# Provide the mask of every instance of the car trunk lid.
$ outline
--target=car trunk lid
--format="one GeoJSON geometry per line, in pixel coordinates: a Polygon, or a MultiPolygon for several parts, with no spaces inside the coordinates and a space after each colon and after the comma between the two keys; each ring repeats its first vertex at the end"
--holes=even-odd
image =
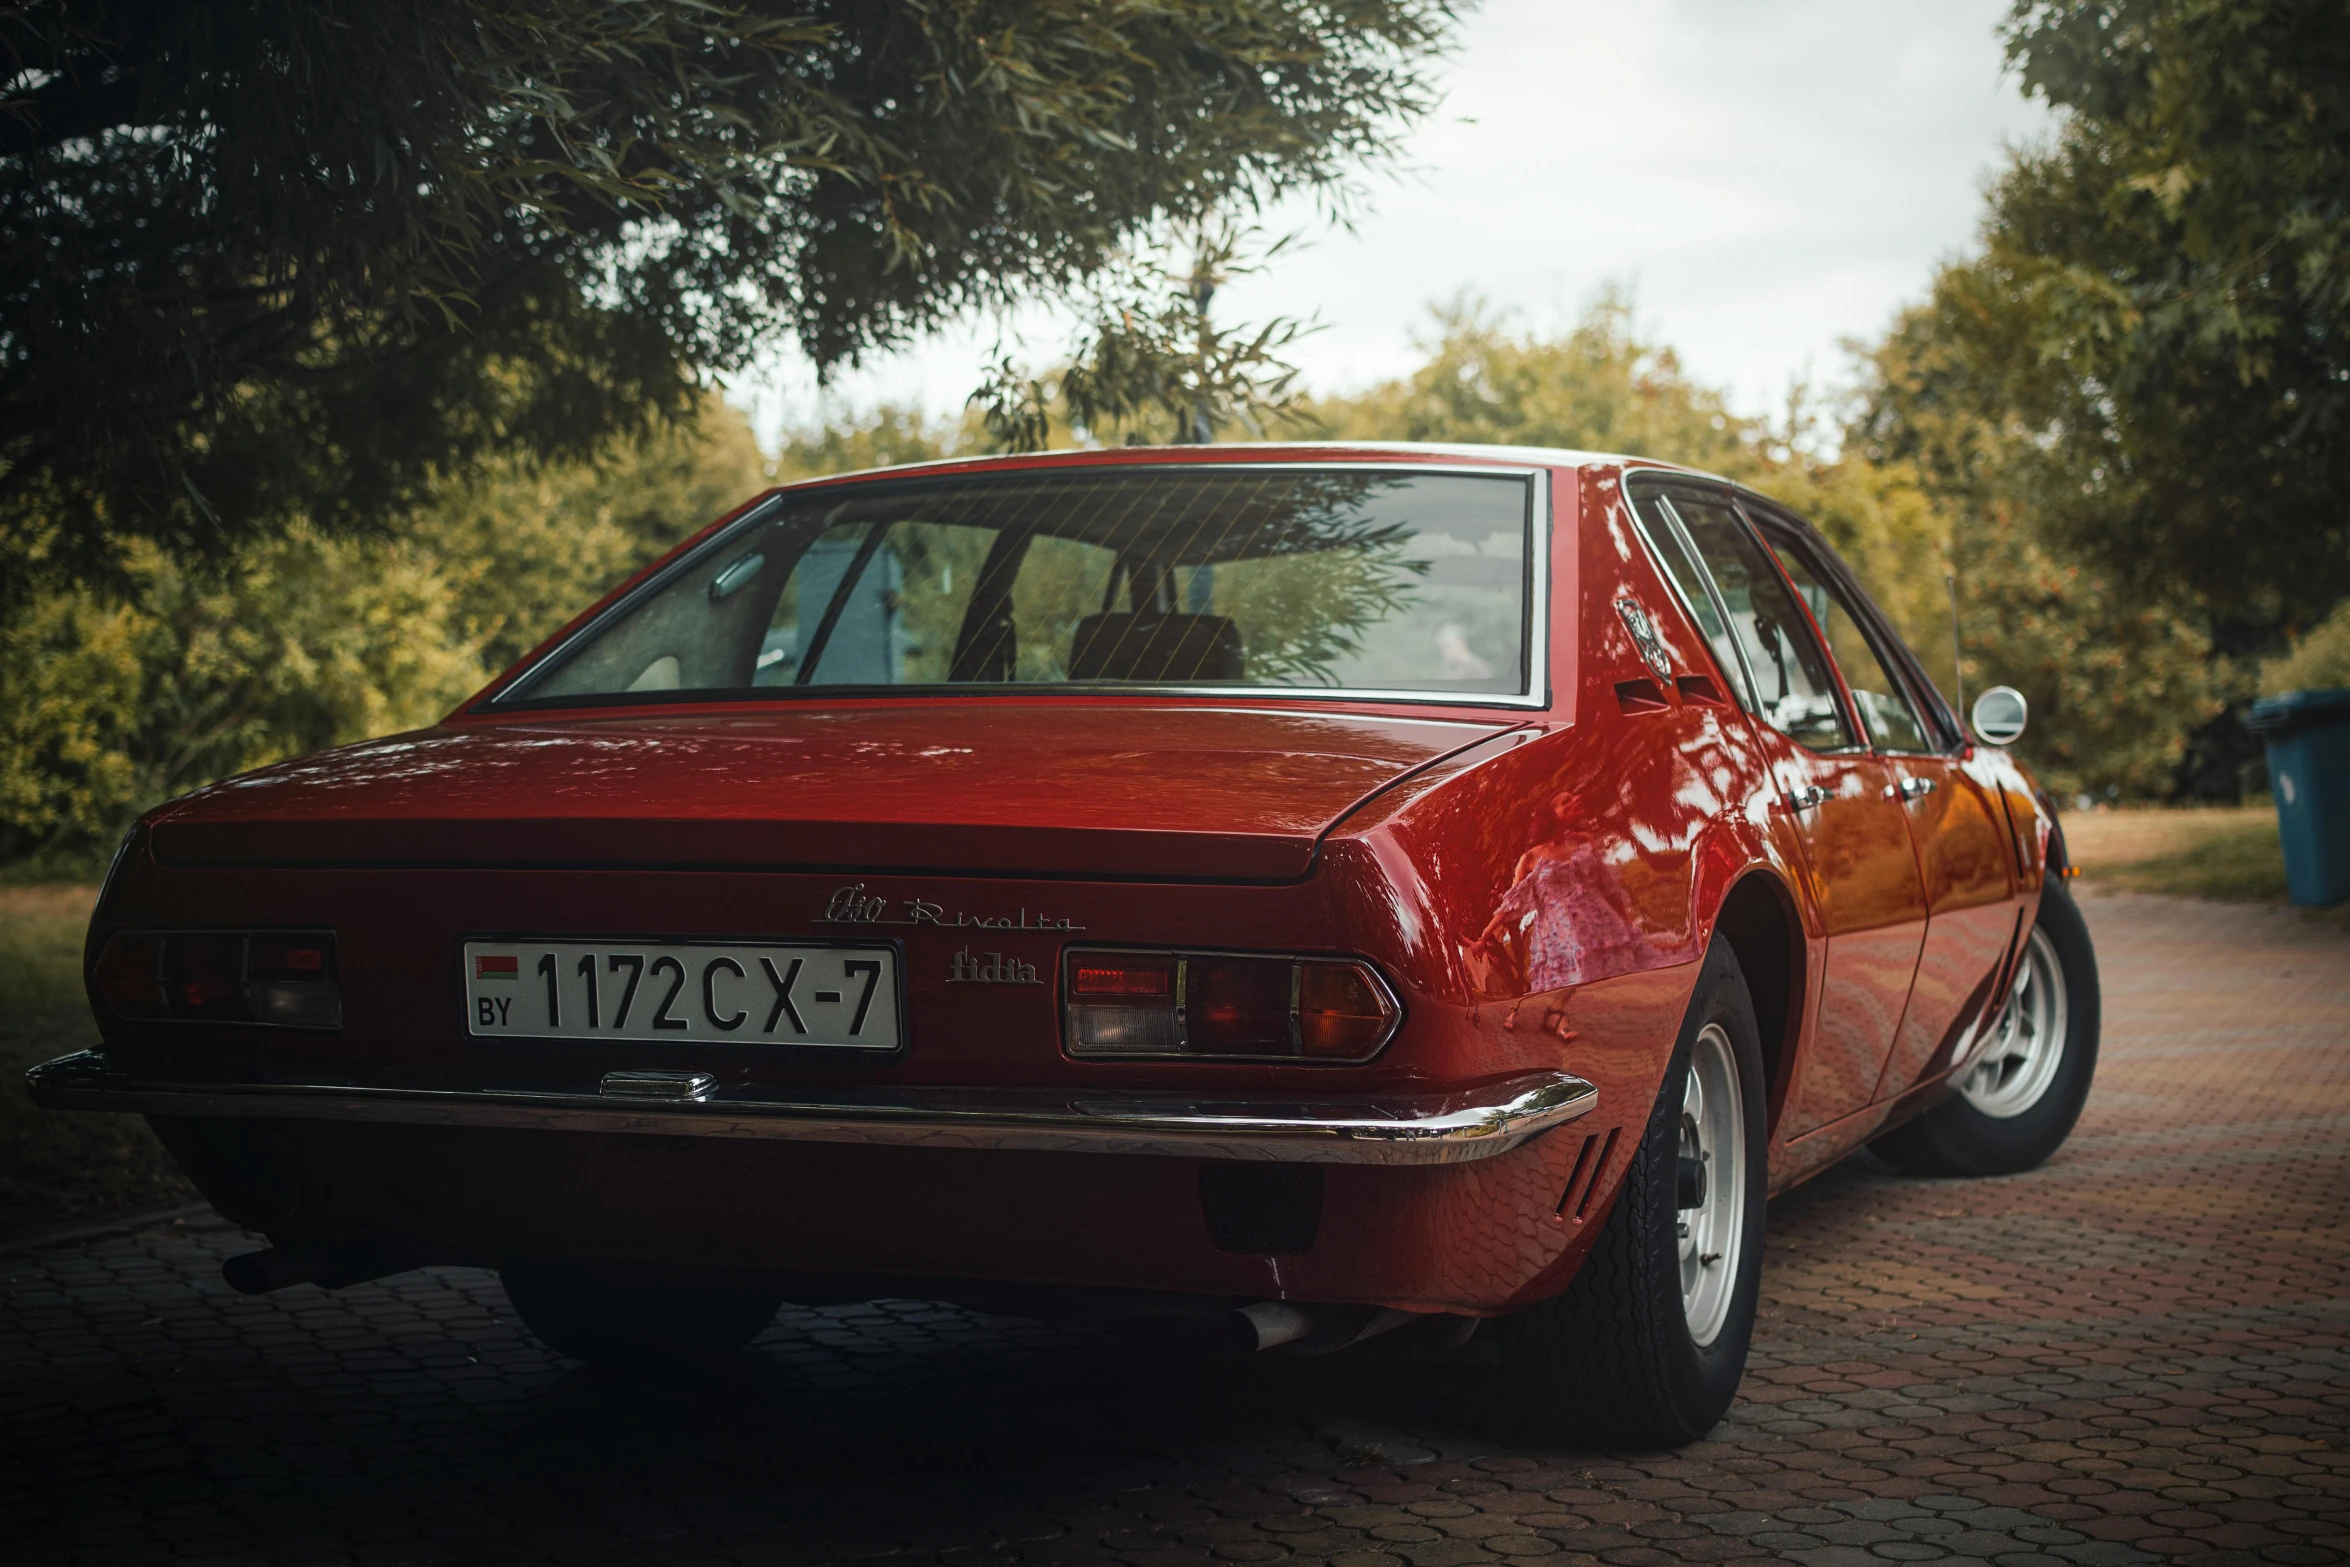
{"type": "Polygon", "coordinates": [[[293,761],[198,792],[158,820],[153,851],[173,865],[532,866],[955,872],[1271,881],[1306,875],[1321,836],[1363,799],[1408,774],[1511,727],[1509,723],[1174,704],[1015,703],[965,699],[863,707],[519,720],[414,732],[293,761]]]}

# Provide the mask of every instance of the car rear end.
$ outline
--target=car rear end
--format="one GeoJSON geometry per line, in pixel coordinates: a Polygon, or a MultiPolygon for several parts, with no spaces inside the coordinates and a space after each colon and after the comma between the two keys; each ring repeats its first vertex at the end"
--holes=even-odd
{"type": "MultiPolygon", "coordinates": [[[[1115,496],[1176,495],[1151,527],[1089,522],[1105,492],[1031,483],[1005,522],[1006,491],[840,488],[713,534],[450,724],[238,779],[151,815],[113,872],[91,929],[90,984],[107,1043],[36,1074],[45,1103],[146,1112],[211,1200],[329,1281],[417,1263],[583,1259],[781,1276],[800,1300],[912,1291],[975,1301],[1092,1292],[1236,1303],[1275,1298],[1488,1313],[1554,1286],[1577,1241],[1567,1212],[1593,1139],[1547,1135],[1589,1113],[1599,1093],[1561,1051],[1577,1022],[1488,1004],[1431,926],[1451,803],[1562,740],[1546,720],[1548,474],[1468,464],[1469,491],[1428,490],[1413,465],[1321,463],[1282,479],[1130,468],[1115,496]],[[1400,653],[1374,635],[1401,593],[1438,606],[1400,653]],[[1345,571],[1300,569],[1315,549],[1343,556],[1345,571]]],[[[1673,990],[1631,975],[1577,1015],[1597,1040],[1653,1029],[1673,990]]]]}

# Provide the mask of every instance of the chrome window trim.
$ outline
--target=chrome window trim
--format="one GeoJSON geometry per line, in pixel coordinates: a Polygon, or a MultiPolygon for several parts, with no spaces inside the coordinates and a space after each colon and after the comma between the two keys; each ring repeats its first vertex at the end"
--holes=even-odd
{"type": "MultiPolygon", "coordinates": [[[[1724,628],[1738,666],[1737,675],[1741,688],[1741,705],[1750,713],[1759,712],[1758,683],[1752,663],[1736,630],[1736,623],[1726,600],[1669,492],[1660,489],[1657,494],[1658,504],[1675,536],[1675,541],[1698,575],[1711,605],[1724,628]]],[[[1711,644],[1699,626],[1701,639],[1711,644]]]]}
{"type": "MultiPolygon", "coordinates": [[[[1099,472],[1127,474],[1230,468],[1269,472],[1397,472],[1513,478],[1529,481],[1528,544],[1523,568],[1524,624],[1520,694],[1504,694],[1370,688],[1093,682],[717,688],[683,692],[624,693],[538,698],[526,694],[535,681],[559,668],[576,647],[679,575],[768,519],[796,493],[792,488],[779,492],[655,572],[462,711],[468,716],[663,705],[779,703],[885,695],[929,698],[980,695],[1071,696],[1134,695],[1413,703],[1539,711],[1553,706],[1550,606],[1554,540],[1553,469],[1540,464],[1437,462],[1258,462],[1245,461],[1061,464],[912,479],[878,476],[866,482],[877,487],[929,487],[963,481],[998,482],[1044,474],[1099,472]]],[[[826,485],[843,493],[860,487],[852,482],[826,485]]]]}
{"type": "MultiPolygon", "coordinates": [[[[1740,709],[1751,716],[1760,716],[1754,676],[1723,597],[1667,491],[1660,483],[1654,493],[1680,548],[1703,584],[1709,603],[1725,627],[1736,661],[1736,668],[1722,671],[1731,678],[1740,709]]],[[[1636,534],[1648,556],[1653,570],[1679,605],[1709,657],[1719,664],[1721,657],[1706,634],[1694,604],[1687,598],[1639,510],[1640,498],[1633,493],[1630,473],[1626,474],[1624,498],[1636,534]]],[[[1684,477],[1669,470],[1645,470],[1670,478],[1684,477]]]]}

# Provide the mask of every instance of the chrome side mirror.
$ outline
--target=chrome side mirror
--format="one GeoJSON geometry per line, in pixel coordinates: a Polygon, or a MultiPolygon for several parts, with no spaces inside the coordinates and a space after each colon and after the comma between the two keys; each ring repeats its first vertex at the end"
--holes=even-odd
{"type": "Polygon", "coordinates": [[[1976,738],[1982,743],[1996,747],[2009,746],[2024,733],[2028,716],[2028,705],[2024,696],[2012,687],[1996,686],[1981,692],[1972,707],[1971,727],[1976,738]]]}

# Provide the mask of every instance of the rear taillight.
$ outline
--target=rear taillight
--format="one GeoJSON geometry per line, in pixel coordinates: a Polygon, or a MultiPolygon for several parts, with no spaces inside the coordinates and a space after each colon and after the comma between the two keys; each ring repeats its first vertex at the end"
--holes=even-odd
{"type": "Polygon", "coordinates": [[[340,1009],[334,934],[328,932],[278,931],[192,931],[184,932],[122,932],[110,937],[92,972],[92,992],[115,1015],[129,1021],[213,1022],[323,1030],[340,1029],[340,1009]]]}
{"type": "Polygon", "coordinates": [[[1068,1050],[1075,1056],[1094,1058],[1160,1056],[1360,1062],[1384,1047],[1400,1017],[1400,1009],[1376,971],[1360,960],[1203,953],[1145,953],[1077,950],[1069,953],[1064,970],[1068,1050]]]}

